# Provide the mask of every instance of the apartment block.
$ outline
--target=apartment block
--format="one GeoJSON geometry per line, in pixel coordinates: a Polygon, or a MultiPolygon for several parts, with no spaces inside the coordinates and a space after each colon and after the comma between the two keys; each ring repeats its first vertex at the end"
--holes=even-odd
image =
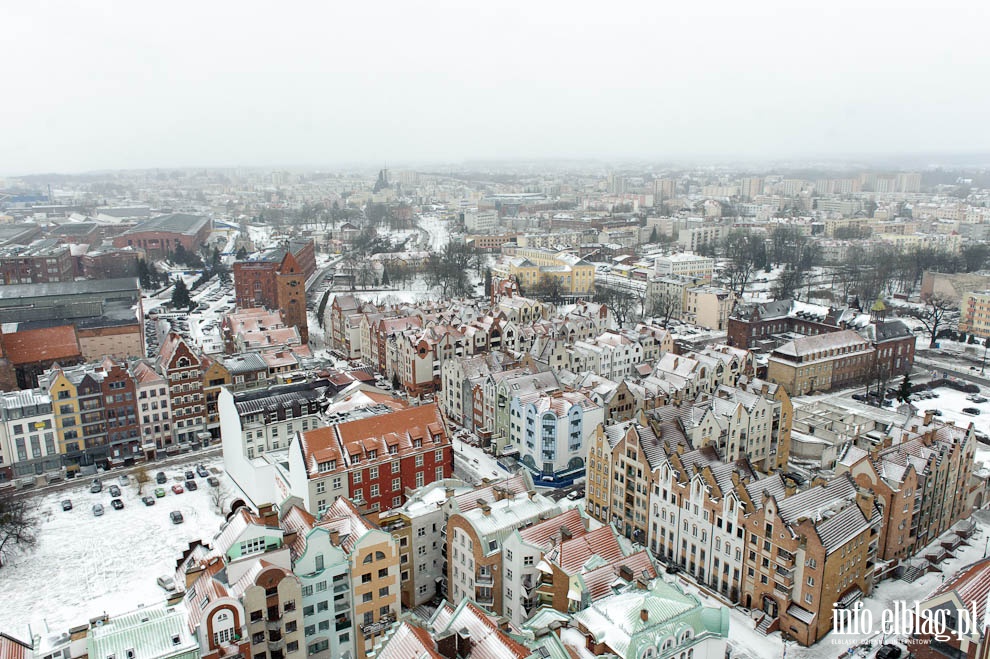
{"type": "Polygon", "coordinates": [[[297,432],[289,448],[287,469],[280,469],[276,476],[276,487],[299,497],[306,509],[315,515],[324,510],[338,497],[347,496],[364,512],[377,513],[402,505],[409,491],[453,476],[453,453],[444,422],[436,405],[430,404],[338,423],[329,427],[297,432]]]}
{"type": "Polygon", "coordinates": [[[41,476],[41,484],[45,483],[44,476],[60,478],[63,474],[62,460],[56,435],[55,420],[51,399],[46,390],[40,389],[0,393],[0,482],[14,482],[34,485],[41,476]]]}
{"type": "MultiPolygon", "coordinates": [[[[502,545],[507,536],[513,531],[536,523],[543,519],[560,513],[560,506],[550,499],[532,491],[513,494],[494,487],[494,499],[475,500],[476,507],[450,514],[447,525],[447,595],[453,602],[467,598],[492,611],[505,610],[504,594],[500,583],[505,557],[502,545]]],[[[538,560],[538,551],[522,557],[523,566],[535,566],[538,560]]]]}

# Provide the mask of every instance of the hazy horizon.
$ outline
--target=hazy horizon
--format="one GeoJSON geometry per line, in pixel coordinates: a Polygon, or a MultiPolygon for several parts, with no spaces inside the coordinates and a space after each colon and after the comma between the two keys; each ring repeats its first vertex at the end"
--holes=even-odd
{"type": "Polygon", "coordinates": [[[990,48],[982,34],[990,9],[976,2],[930,8],[919,3],[835,3],[807,8],[776,1],[757,5],[717,2],[673,8],[648,2],[579,6],[569,3],[500,3],[496,6],[465,6],[459,3],[341,5],[309,2],[280,6],[250,2],[169,3],[160,13],[135,3],[30,3],[3,9],[8,58],[0,135],[0,173],[8,176],[155,168],[328,167],[338,164],[557,161],[647,162],[888,161],[939,154],[990,162],[990,134],[982,124],[990,113],[990,95],[982,81],[990,48]]]}

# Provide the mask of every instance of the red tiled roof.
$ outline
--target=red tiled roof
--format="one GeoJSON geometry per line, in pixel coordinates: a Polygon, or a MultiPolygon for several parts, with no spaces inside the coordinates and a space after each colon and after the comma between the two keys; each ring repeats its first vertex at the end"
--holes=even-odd
{"type": "Polygon", "coordinates": [[[528,543],[540,547],[547,547],[552,541],[559,542],[562,528],[567,528],[573,539],[585,535],[587,531],[580,513],[577,509],[572,508],[558,515],[540,522],[524,529],[519,532],[522,539],[528,543]]]}
{"type": "Polygon", "coordinates": [[[28,364],[46,361],[56,361],[60,359],[79,358],[81,354],[74,326],[67,325],[48,328],[26,330],[3,335],[3,345],[8,359],[13,365],[28,364]]]}
{"type": "Polygon", "coordinates": [[[435,645],[429,633],[424,629],[403,620],[383,645],[381,649],[377,654],[378,659],[403,659],[416,658],[443,659],[443,655],[439,654],[435,649],[435,645]]]}
{"type": "Polygon", "coordinates": [[[564,572],[572,573],[578,570],[592,555],[597,555],[611,563],[622,559],[623,554],[611,526],[604,526],[560,544],[556,561],[564,572]]]}
{"type": "Polygon", "coordinates": [[[931,597],[954,591],[965,607],[970,608],[975,604],[978,617],[981,624],[987,619],[987,597],[990,592],[990,559],[984,559],[963,568],[953,577],[949,578],[933,593],[931,597]]]}
{"type": "Polygon", "coordinates": [[[0,632],[0,659],[26,659],[30,656],[31,646],[24,642],[0,632]]]}

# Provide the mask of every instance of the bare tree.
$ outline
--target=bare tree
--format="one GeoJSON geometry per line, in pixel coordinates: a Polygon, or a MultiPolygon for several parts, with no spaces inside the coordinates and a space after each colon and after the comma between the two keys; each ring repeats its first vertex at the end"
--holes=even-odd
{"type": "Polygon", "coordinates": [[[679,296],[672,291],[664,289],[655,292],[651,295],[648,301],[648,313],[653,317],[659,320],[665,327],[675,315],[679,315],[681,310],[682,302],[679,296]]]}
{"type": "Polygon", "coordinates": [[[595,292],[594,301],[605,305],[612,313],[619,328],[622,328],[629,319],[630,315],[634,313],[638,301],[636,296],[628,291],[612,288],[601,287],[595,292]]]}
{"type": "Polygon", "coordinates": [[[143,489],[145,484],[151,481],[151,478],[147,471],[144,467],[139,467],[133,474],[137,487],[137,493],[140,497],[143,493],[143,489]]]}
{"type": "Polygon", "coordinates": [[[227,493],[223,487],[219,486],[211,489],[210,498],[211,503],[218,515],[224,515],[224,507],[227,501],[227,493]]]}
{"type": "Polygon", "coordinates": [[[37,539],[36,535],[37,521],[28,505],[28,498],[15,498],[15,491],[11,488],[7,488],[0,492],[0,567],[2,567],[5,555],[14,547],[30,548],[34,546],[37,539]]]}
{"type": "Polygon", "coordinates": [[[922,323],[930,337],[930,348],[934,348],[936,344],[936,339],[940,328],[947,324],[946,314],[956,306],[950,299],[939,293],[934,293],[922,297],[925,307],[921,310],[910,313],[922,323]]]}

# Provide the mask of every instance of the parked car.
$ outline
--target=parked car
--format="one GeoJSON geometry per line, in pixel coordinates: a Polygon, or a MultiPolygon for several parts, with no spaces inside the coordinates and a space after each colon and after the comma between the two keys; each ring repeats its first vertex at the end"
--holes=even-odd
{"type": "Polygon", "coordinates": [[[129,484],[129,476],[127,475],[121,475],[119,478],[120,484],[125,486],[129,484]]]}
{"type": "Polygon", "coordinates": [[[145,496],[140,500],[147,506],[151,506],[155,505],[155,501],[154,497],[149,496],[145,496]]]}
{"type": "Polygon", "coordinates": [[[169,592],[174,592],[176,589],[175,583],[173,578],[165,575],[157,577],[157,585],[163,589],[169,592]]]}
{"type": "Polygon", "coordinates": [[[173,524],[179,524],[183,523],[184,519],[180,511],[172,511],[170,514],[170,518],[173,524]]]}
{"type": "Polygon", "coordinates": [[[184,492],[182,485],[178,484],[174,484],[171,488],[172,492],[176,494],[180,494],[184,492]]]}
{"type": "Polygon", "coordinates": [[[100,479],[94,479],[91,485],[90,492],[93,493],[97,493],[102,491],[102,483],[100,479]]]}
{"type": "Polygon", "coordinates": [[[572,500],[572,501],[577,499],[580,498],[580,493],[576,490],[574,490],[567,494],[566,497],[568,500],[572,500]]]}
{"type": "Polygon", "coordinates": [[[167,482],[167,478],[165,473],[163,472],[158,472],[156,475],[156,482],[159,484],[164,484],[167,482]]]}
{"type": "Polygon", "coordinates": [[[124,508],[124,505],[121,499],[115,498],[111,500],[112,507],[116,510],[120,510],[124,508]]]}
{"type": "Polygon", "coordinates": [[[154,493],[156,498],[161,498],[166,496],[166,490],[160,487],[155,489],[154,493]]]}
{"type": "Polygon", "coordinates": [[[186,470],[184,476],[186,481],[195,479],[195,473],[190,470],[186,470]]]}
{"type": "Polygon", "coordinates": [[[213,476],[209,476],[207,479],[209,486],[214,487],[218,487],[219,485],[219,480],[217,477],[213,476]]]}
{"type": "Polygon", "coordinates": [[[121,492],[120,488],[116,485],[110,485],[109,490],[110,496],[115,498],[121,496],[121,492]]]}
{"type": "Polygon", "coordinates": [[[96,503],[98,504],[93,504],[92,508],[92,512],[94,516],[98,517],[104,515],[104,508],[102,504],[96,503]]]}
{"type": "Polygon", "coordinates": [[[886,644],[879,649],[876,654],[877,659],[898,659],[902,653],[901,648],[891,644],[886,644]]]}
{"type": "Polygon", "coordinates": [[[198,487],[195,481],[193,480],[189,480],[185,482],[185,489],[189,491],[194,491],[198,489],[198,487]]]}
{"type": "Polygon", "coordinates": [[[962,413],[973,416],[980,415],[981,411],[977,408],[970,407],[966,407],[961,410],[962,413]]]}
{"type": "Polygon", "coordinates": [[[66,499],[61,502],[61,506],[63,511],[67,511],[72,510],[73,507],[70,499],[66,499]]]}
{"type": "Polygon", "coordinates": [[[204,478],[209,477],[210,473],[203,465],[198,465],[196,468],[196,472],[199,476],[204,478]]]}

